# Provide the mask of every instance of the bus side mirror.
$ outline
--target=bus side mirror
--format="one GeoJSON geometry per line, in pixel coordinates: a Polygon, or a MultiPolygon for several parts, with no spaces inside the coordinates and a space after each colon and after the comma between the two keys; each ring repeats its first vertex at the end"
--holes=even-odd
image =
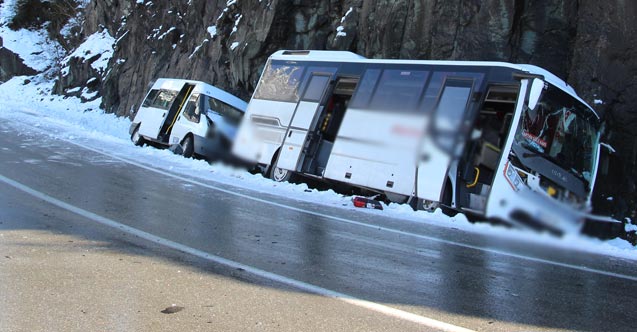
{"type": "Polygon", "coordinates": [[[536,108],[540,98],[545,85],[545,82],[540,79],[536,78],[532,81],[529,95],[528,104],[529,109],[534,110],[536,108]]]}
{"type": "Polygon", "coordinates": [[[599,143],[600,148],[608,152],[608,154],[612,154],[617,152],[616,151],[610,144],[602,142],[599,143]]]}

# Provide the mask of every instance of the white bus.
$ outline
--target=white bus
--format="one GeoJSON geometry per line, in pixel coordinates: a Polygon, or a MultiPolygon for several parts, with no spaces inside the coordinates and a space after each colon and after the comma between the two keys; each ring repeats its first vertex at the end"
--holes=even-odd
{"type": "Polygon", "coordinates": [[[267,175],[277,181],[284,181],[297,174],[338,182],[381,193],[394,202],[408,202],[420,209],[433,210],[439,207],[448,213],[462,212],[471,216],[502,220],[515,224],[561,232],[579,230],[586,215],[591,209],[591,197],[599,157],[600,117],[565,82],[540,67],[497,62],[427,61],[368,59],[350,52],[332,51],[278,51],[270,57],[247,109],[232,150],[234,154],[248,161],[261,164],[267,175]]]}
{"type": "Polygon", "coordinates": [[[148,142],[161,146],[171,146],[186,157],[199,156],[209,159],[217,159],[222,158],[224,154],[229,152],[239,124],[247,107],[247,103],[232,95],[211,85],[197,81],[161,78],[154,83],[136,114],[130,128],[131,139],[135,145],[142,145],[148,142]]]}

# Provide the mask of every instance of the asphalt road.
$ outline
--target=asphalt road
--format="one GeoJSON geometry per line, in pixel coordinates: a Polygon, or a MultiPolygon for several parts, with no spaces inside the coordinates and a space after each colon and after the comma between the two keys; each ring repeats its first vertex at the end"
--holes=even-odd
{"type": "Polygon", "coordinates": [[[50,137],[36,127],[28,130],[8,122],[0,123],[0,295],[0,331],[26,330],[74,330],[168,330],[175,326],[185,326],[187,330],[395,330],[431,330],[439,322],[475,330],[498,331],[561,330],[596,331],[633,331],[637,289],[637,269],[632,261],[540,246],[536,243],[481,235],[450,228],[380,217],[347,210],[327,210],[321,206],[213,182],[203,182],[163,171],[158,173],[125,160],[50,137]],[[173,303],[187,308],[172,315],[157,313],[173,303]],[[170,294],[187,304],[170,302],[170,294]],[[155,280],[174,280],[168,286],[155,280]],[[175,270],[186,271],[182,277],[174,275],[175,270]]]}

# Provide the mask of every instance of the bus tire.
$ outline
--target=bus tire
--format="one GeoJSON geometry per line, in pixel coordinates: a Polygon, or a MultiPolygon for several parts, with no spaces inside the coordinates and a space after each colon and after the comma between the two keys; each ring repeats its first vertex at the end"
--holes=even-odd
{"type": "Polygon", "coordinates": [[[458,211],[452,208],[451,209],[452,201],[452,196],[453,194],[452,185],[451,181],[448,180],[445,186],[440,207],[442,212],[446,215],[450,217],[455,217],[458,213],[458,211]]]}
{"type": "Polygon", "coordinates": [[[181,144],[182,156],[186,158],[190,158],[194,156],[194,142],[192,137],[193,136],[189,134],[182,140],[181,144]]]}
{"type": "Polygon", "coordinates": [[[145,140],[139,133],[140,124],[135,129],[133,133],[131,135],[131,140],[135,146],[142,146],[145,144],[145,140]]]}
{"type": "Polygon", "coordinates": [[[277,155],[276,159],[273,164],[270,168],[269,172],[270,178],[276,182],[289,182],[293,180],[294,178],[294,172],[284,169],[277,167],[278,162],[278,158],[280,151],[277,151],[277,155]]]}

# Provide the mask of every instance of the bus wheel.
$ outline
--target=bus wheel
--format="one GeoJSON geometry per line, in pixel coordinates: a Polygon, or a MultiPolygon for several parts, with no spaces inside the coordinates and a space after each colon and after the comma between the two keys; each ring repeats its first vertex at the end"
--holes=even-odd
{"type": "Polygon", "coordinates": [[[440,205],[440,207],[443,213],[448,216],[453,217],[457,215],[458,211],[452,208],[451,209],[452,199],[452,190],[451,186],[452,186],[450,181],[447,181],[447,184],[443,193],[442,201],[440,205]]]}
{"type": "Polygon", "coordinates": [[[140,126],[137,126],[131,136],[131,140],[134,144],[136,146],[143,146],[145,143],[145,141],[143,137],[139,134],[139,130],[140,126]]]}
{"type": "Polygon", "coordinates": [[[277,182],[288,182],[293,180],[294,176],[293,172],[288,170],[284,169],[278,167],[278,160],[280,151],[277,151],[276,155],[276,159],[273,164],[273,165],[270,166],[269,174],[271,179],[277,182]]]}
{"type": "Polygon", "coordinates": [[[187,135],[182,141],[181,144],[182,152],[182,156],[186,158],[189,158],[193,157],[194,153],[194,146],[193,139],[191,135],[187,135]]]}
{"type": "Polygon", "coordinates": [[[292,173],[291,171],[274,166],[271,171],[271,179],[272,179],[277,182],[285,182],[290,181],[292,177],[292,173]]]}

